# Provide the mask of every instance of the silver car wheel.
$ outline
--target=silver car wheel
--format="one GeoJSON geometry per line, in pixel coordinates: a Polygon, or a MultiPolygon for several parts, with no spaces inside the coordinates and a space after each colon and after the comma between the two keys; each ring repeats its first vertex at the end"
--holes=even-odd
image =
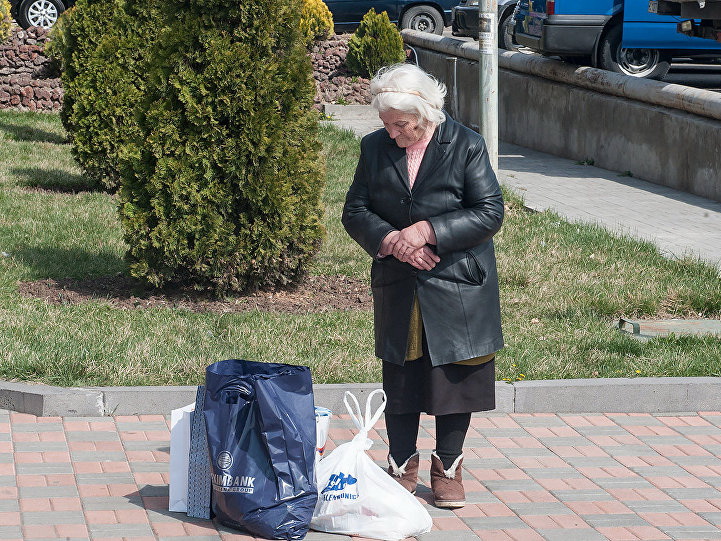
{"type": "Polygon", "coordinates": [[[628,75],[639,77],[643,77],[649,74],[654,70],[661,60],[660,51],[653,49],[627,49],[619,46],[617,55],[618,65],[622,72],[628,75]]]}
{"type": "Polygon", "coordinates": [[[33,26],[37,26],[45,28],[50,28],[57,20],[59,15],[57,7],[50,0],[36,0],[27,8],[27,19],[33,26]]]}

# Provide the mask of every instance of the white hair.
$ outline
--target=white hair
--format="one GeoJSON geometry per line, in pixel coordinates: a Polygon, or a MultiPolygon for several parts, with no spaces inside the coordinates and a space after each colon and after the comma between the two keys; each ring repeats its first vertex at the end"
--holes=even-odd
{"type": "Polygon", "coordinates": [[[380,113],[393,109],[404,113],[416,115],[420,121],[440,124],[446,119],[442,110],[446,93],[445,85],[416,65],[410,64],[397,64],[380,69],[370,82],[370,91],[372,98],[371,106],[380,113]]]}

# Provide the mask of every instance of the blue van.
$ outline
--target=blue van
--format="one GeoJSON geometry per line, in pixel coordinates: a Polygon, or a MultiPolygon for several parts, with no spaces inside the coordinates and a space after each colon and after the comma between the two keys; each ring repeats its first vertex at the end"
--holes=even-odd
{"type": "Polygon", "coordinates": [[[656,13],[657,2],[647,0],[519,0],[514,17],[514,36],[518,44],[546,55],[556,55],[572,61],[580,60],[589,62],[592,66],[633,76],[660,79],[669,71],[671,58],[721,57],[721,45],[707,40],[687,36],[676,31],[680,18],[656,13]]]}

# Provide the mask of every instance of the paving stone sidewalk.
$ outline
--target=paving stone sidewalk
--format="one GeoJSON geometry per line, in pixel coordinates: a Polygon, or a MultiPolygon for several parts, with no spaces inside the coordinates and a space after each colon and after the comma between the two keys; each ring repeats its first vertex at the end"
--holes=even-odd
{"type": "MultiPolygon", "coordinates": [[[[545,540],[556,541],[721,539],[721,411],[667,415],[631,414],[474,414],[464,464],[468,505],[453,512],[432,507],[428,476],[434,429],[432,417],[423,417],[420,437],[422,485],[416,494],[434,519],[434,530],[419,537],[420,541],[451,540],[545,540]]],[[[208,521],[189,519],[183,514],[168,512],[169,418],[161,415],[78,418],[40,417],[0,410],[0,540],[169,540],[183,537],[192,541],[250,541],[252,537],[208,521]]],[[[352,423],[346,415],[333,417],[327,452],[353,437],[352,423]]],[[[375,442],[369,453],[382,467],[387,453],[386,435],[382,418],[370,436],[375,442]]],[[[312,532],[305,538],[311,541],[343,540],[349,537],[312,532]]]]}

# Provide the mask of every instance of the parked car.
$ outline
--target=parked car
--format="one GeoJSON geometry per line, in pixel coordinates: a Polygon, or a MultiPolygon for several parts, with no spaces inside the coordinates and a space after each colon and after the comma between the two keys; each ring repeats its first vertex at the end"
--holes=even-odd
{"type": "MultiPolygon", "coordinates": [[[[479,6],[479,0],[460,0],[460,4],[452,9],[452,33],[454,36],[478,38],[479,6]]],[[[500,48],[511,50],[517,50],[518,46],[515,41],[513,35],[513,21],[512,16],[518,0],[498,0],[498,44],[500,48]]]]}
{"type": "Polygon", "coordinates": [[[588,60],[592,66],[637,77],[660,79],[668,72],[672,58],[721,58],[721,45],[704,39],[687,36],[677,32],[678,17],[649,12],[649,0],[519,0],[514,17],[514,36],[517,43],[545,55],[556,55],[569,60],[579,59],[588,60]]]}
{"type": "Polygon", "coordinates": [[[28,28],[34,26],[49,28],[56,22],[61,13],[73,5],[76,0],[10,0],[12,13],[14,18],[19,25],[24,28],[28,28]]]}
{"type": "Polygon", "coordinates": [[[354,31],[358,26],[363,16],[373,7],[377,13],[386,11],[391,21],[397,24],[402,29],[411,29],[438,34],[442,34],[444,27],[451,25],[451,10],[459,0],[385,0],[379,1],[357,0],[324,0],[333,16],[336,31],[354,31]]]}

